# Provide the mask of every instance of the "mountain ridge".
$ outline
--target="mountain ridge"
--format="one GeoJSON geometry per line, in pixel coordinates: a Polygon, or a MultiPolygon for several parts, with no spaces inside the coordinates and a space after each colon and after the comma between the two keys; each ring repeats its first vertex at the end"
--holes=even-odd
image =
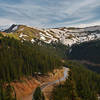
{"type": "Polygon", "coordinates": [[[21,25],[13,24],[13,25],[9,27],[9,28],[2,31],[1,29],[1,33],[2,32],[4,32],[8,34],[8,33],[13,35],[20,39],[21,40],[31,41],[32,43],[35,42],[35,39],[38,39],[43,41],[47,43],[56,42],[60,42],[65,45],[69,45],[70,46],[74,44],[77,44],[88,41],[100,39],[100,26],[98,25],[99,26],[94,26],[82,28],[71,27],[67,27],[51,28],[38,28],[30,27],[25,25],[21,25]]]}

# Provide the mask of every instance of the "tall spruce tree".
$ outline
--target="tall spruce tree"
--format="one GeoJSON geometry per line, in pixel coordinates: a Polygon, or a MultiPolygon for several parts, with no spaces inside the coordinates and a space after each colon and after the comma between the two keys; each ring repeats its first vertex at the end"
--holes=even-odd
{"type": "Polygon", "coordinates": [[[42,92],[41,93],[41,88],[39,87],[37,87],[34,94],[33,95],[33,99],[31,100],[45,100],[45,98],[42,92]]]}

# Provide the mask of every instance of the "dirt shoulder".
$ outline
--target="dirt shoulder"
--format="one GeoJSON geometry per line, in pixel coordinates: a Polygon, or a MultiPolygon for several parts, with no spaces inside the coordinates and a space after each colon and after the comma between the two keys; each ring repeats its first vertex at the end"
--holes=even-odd
{"type": "MultiPolygon", "coordinates": [[[[41,76],[38,75],[37,77],[30,77],[30,79],[23,79],[23,80],[19,82],[14,82],[10,84],[14,87],[16,93],[17,99],[18,100],[32,100],[32,96],[33,92],[38,86],[43,86],[41,85],[45,84],[49,82],[52,82],[59,79],[60,78],[64,76],[64,70],[66,69],[63,68],[61,69],[55,69],[52,73],[48,73],[48,75],[43,75],[45,76],[41,75],[43,76],[39,75],[41,76]]],[[[43,90],[43,91],[46,97],[46,91],[50,90],[51,91],[53,89],[54,85],[50,86],[49,86],[43,90]]]]}
{"type": "Polygon", "coordinates": [[[67,68],[63,68],[63,75],[59,77],[57,77],[59,78],[53,81],[48,85],[44,88],[43,87],[42,91],[44,94],[46,100],[50,100],[50,98],[52,94],[52,92],[55,86],[59,84],[63,84],[66,79],[68,76],[69,69],[67,68]],[[52,84],[51,85],[51,83],[52,83],[52,84]]]}
{"type": "Polygon", "coordinates": [[[31,94],[36,87],[40,85],[40,82],[36,80],[36,79],[31,77],[30,79],[23,79],[23,80],[19,82],[14,82],[10,84],[14,87],[16,94],[17,100],[22,100],[22,98],[31,94]]]}

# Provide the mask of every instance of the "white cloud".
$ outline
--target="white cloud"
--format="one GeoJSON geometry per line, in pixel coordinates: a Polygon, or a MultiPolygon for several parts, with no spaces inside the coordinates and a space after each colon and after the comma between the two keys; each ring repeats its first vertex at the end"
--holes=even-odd
{"type": "Polygon", "coordinates": [[[80,24],[72,25],[75,27],[80,27],[80,28],[92,26],[100,25],[100,21],[98,22],[93,22],[84,24],[80,24]]]}
{"type": "MultiPolygon", "coordinates": [[[[55,0],[56,2],[56,4],[54,6],[53,3],[55,1],[44,0],[44,5],[36,3],[36,1],[33,2],[33,0],[23,0],[23,2],[19,4],[19,3],[11,5],[11,4],[0,3],[0,9],[4,9],[3,10],[6,14],[2,17],[3,19],[1,23],[5,24],[14,23],[24,24],[42,27],[58,27],[62,26],[77,25],[80,23],[82,24],[82,21],[87,24],[93,22],[96,15],[94,14],[93,10],[100,6],[100,0],[55,0]],[[52,2],[52,5],[46,5],[46,2],[52,2]]],[[[99,19],[95,19],[96,22],[99,19]]],[[[40,1],[42,0],[38,0],[40,1]]]]}
{"type": "Polygon", "coordinates": [[[16,23],[13,21],[8,19],[2,18],[0,18],[0,26],[1,26],[9,24],[10,25],[16,23]]]}

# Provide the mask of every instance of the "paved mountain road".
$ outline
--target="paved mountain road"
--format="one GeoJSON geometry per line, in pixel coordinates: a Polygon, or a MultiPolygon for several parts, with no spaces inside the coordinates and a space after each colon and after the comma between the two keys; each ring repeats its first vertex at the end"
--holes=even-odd
{"type": "MultiPolygon", "coordinates": [[[[63,81],[68,77],[69,68],[64,67],[64,73],[63,77],[62,77],[57,80],[43,84],[41,87],[42,92],[43,90],[43,89],[47,88],[47,87],[55,84],[63,81]]],[[[35,90],[34,89],[33,93],[26,97],[20,100],[32,100],[33,94],[35,90]]]]}

